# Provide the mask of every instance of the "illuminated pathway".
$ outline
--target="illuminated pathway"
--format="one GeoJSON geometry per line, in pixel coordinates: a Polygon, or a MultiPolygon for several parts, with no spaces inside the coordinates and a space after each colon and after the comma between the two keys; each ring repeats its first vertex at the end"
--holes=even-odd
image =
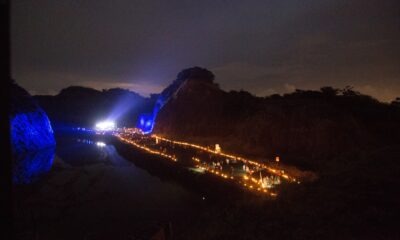
{"type": "Polygon", "coordinates": [[[117,138],[126,143],[128,143],[143,150],[144,150],[149,153],[153,154],[158,155],[176,162],[177,160],[177,158],[171,155],[166,154],[159,151],[153,150],[145,146],[135,143],[134,141],[127,138],[125,138],[120,135],[116,134],[117,138]]]}
{"type": "Polygon", "coordinates": [[[124,130],[113,134],[121,141],[131,145],[144,151],[167,159],[176,162],[180,161],[182,165],[188,162],[199,172],[207,172],[227,181],[232,181],[252,191],[262,193],[276,198],[277,193],[272,191],[273,187],[281,183],[280,178],[292,183],[300,183],[297,179],[289,175],[282,170],[274,168],[263,163],[258,162],[218,151],[199,145],[186,142],[176,141],[155,135],[144,135],[135,129],[124,129],[124,130]],[[237,161],[243,164],[243,171],[238,167],[237,161]],[[206,160],[202,161],[199,157],[201,154],[206,160]],[[187,155],[189,153],[193,156],[189,160],[187,155]],[[234,167],[236,167],[236,172],[241,172],[238,174],[234,174],[234,167]],[[226,168],[230,168],[231,172],[229,174],[226,168]],[[269,174],[271,176],[265,176],[269,174]]]}
{"type": "Polygon", "coordinates": [[[259,163],[255,161],[246,159],[236,156],[229,154],[224,153],[222,152],[218,152],[214,150],[198,145],[185,142],[175,141],[158,136],[154,134],[151,137],[158,140],[169,142],[175,144],[194,148],[225,157],[234,160],[240,161],[246,164],[253,165],[262,168],[266,169],[271,173],[275,175],[277,175],[286,179],[292,182],[294,182],[301,183],[298,181],[293,177],[291,177],[282,171],[268,166],[265,164],[259,163]]]}

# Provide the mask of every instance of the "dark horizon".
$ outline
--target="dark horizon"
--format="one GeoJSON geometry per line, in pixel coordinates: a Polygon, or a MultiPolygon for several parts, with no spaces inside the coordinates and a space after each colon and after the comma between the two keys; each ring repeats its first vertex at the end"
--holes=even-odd
{"type": "Polygon", "coordinates": [[[245,90],[259,96],[290,92],[296,89],[318,89],[323,86],[342,88],[348,85],[354,86],[356,90],[385,102],[389,102],[400,96],[400,45],[400,18],[398,1],[310,1],[303,2],[291,1],[254,1],[244,4],[238,1],[204,1],[197,3],[182,1],[165,2],[133,1],[120,1],[116,2],[98,1],[94,4],[88,2],[20,1],[12,2],[11,15],[11,33],[12,77],[32,94],[55,94],[67,86],[76,85],[102,89],[118,87],[130,89],[143,95],[159,92],[172,81],[180,70],[194,66],[206,67],[216,74],[216,81],[225,90],[245,90]]]}

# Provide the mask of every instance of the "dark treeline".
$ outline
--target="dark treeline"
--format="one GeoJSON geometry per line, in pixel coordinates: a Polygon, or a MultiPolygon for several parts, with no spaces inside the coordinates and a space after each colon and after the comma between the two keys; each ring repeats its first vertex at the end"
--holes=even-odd
{"type": "Polygon", "coordinates": [[[52,122],[54,127],[69,125],[74,126],[87,127],[91,127],[98,121],[103,119],[110,118],[117,121],[120,126],[135,126],[139,114],[146,112],[151,112],[157,95],[153,95],[148,99],[134,92],[124,89],[117,88],[100,91],[89,88],[76,86],[72,86],[61,90],[59,94],[54,96],[35,96],[39,103],[44,108],[52,122]]]}
{"type": "Polygon", "coordinates": [[[380,102],[373,98],[355,91],[350,86],[343,89],[337,89],[330,87],[323,87],[319,90],[297,90],[293,93],[263,97],[256,97],[245,91],[236,91],[226,92],[221,90],[214,84],[191,80],[177,93],[177,97],[171,101],[160,111],[155,128],[157,133],[181,139],[212,145],[219,143],[225,150],[259,158],[271,158],[278,155],[301,167],[313,169],[323,167],[329,163],[322,160],[341,156],[366,150],[376,149],[400,143],[400,110],[398,100],[390,104],[380,102]]]}

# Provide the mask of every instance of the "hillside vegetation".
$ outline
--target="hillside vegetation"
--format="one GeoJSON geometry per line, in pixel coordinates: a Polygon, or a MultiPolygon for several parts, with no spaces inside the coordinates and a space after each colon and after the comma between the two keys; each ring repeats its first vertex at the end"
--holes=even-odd
{"type": "Polygon", "coordinates": [[[207,81],[187,79],[174,98],[169,101],[159,113],[155,127],[155,133],[183,140],[195,142],[212,146],[219,143],[223,150],[261,159],[270,159],[277,155],[281,156],[284,161],[309,169],[317,169],[329,167],[329,159],[343,157],[349,154],[360,154],[376,150],[400,143],[400,108],[395,104],[382,103],[369,96],[361,94],[349,87],[341,90],[325,86],[318,91],[297,90],[293,93],[282,95],[274,95],[263,98],[254,96],[244,91],[234,91],[226,92],[220,89],[217,84],[207,81]]]}

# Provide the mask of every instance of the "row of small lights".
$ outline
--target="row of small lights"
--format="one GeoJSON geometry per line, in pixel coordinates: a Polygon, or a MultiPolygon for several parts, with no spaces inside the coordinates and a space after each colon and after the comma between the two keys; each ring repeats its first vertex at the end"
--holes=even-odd
{"type": "Polygon", "coordinates": [[[141,145],[133,141],[123,137],[118,134],[116,134],[117,137],[124,142],[128,143],[148,152],[152,154],[161,156],[171,160],[175,162],[179,161],[178,160],[175,156],[166,154],[162,152],[151,149],[143,145],[141,145]]]}
{"type": "MultiPolygon", "coordinates": [[[[175,162],[179,161],[178,160],[175,156],[166,154],[162,152],[151,149],[143,145],[141,145],[133,141],[123,137],[119,134],[115,134],[116,137],[122,141],[130,144],[152,154],[153,154],[164,157],[171,160],[175,162]]],[[[222,172],[202,166],[198,165],[197,167],[204,170],[205,171],[225,179],[229,179],[233,180],[234,178],[233,176],[229,176],[225,174],[222,172]]],[[[259,187],[255,188],[252,184],[243,183],[243,186],[249,189],[249,190],[258,191],[258,192],[267,194],[273,197],[277,197],[277,194],[269,191],[261,187],[259,187]]],[[[216,152],[209,149],[202,147],[197,145],[184,143],[187,146],[198,148],[202,150],[210,150],[210,151],[207,152],[216,152]]],[[[168,139],[157,137],[158,139],[177,144],[184,142],[174,143],[176,142],[168,139]]],[[[223,156],[226,156],[230,158],[234,158],[234,157],[233,155],[223,154],[223,156]]],[[[192,159],[197,162],[200,162],[200,159],[193,157],[192,159]]],[[[239,158],[235,158],[236,159],[242,161],[247,161],[242,158],[237,157],[239,158]]],[[[244,180],[246,180],[249,178],[246,176],[244,176],[244,180]]],[[[252,181],[256,184],[259,184],[255,181],[252,181]]],[[[253,177],[252,180],[256,180],[253,177]]],[[[258,165],[262,166],[261,164],[258,165]]]]}
{"type": "Polygon", "coordinates": [[[185,142],[171,140],[163,137],[158,136],[154,134],[150,137],[160,140],[179,145],[186,146],[202,150],[211,153],[229,158],[235,160],[237,160],[254,165],[258,167],[261,167],[265,169],[274,174],[284,178],[287,180],[294,182],[301,183],[297,179],[286,174],[283,170],[279,170],[257,162],[229,154],[224,153],[215,151],[209,148],[208,148],[198,145],[185,142]]]}

